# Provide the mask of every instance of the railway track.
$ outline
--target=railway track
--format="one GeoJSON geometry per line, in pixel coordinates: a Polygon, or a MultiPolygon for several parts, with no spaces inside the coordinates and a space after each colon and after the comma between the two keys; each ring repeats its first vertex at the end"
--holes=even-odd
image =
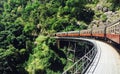
{"type": "MultiPolygon", "coordinates": [[[[99,41],[91,39],[80,38],[76,38],[72,37],[73,38],[69,37],[71,38],[67,37],[57,37],[57,39],[62,39],[71,40],[69,39],[76,40],[84,40],[90,42],[94,44],[94,47],[80,59],[76,62],[70,67],[61,74],[120,74],[120,69],[119,71],[120,67],[120,56],[116,50],[116,49],[106,43],[99,41]],[[81,71],[80,66],[78,67],[77,65],[82,61],[86,62],[86,61],[88,62],[88,60],[85,60],[83,59],[89,59],[90,61],[90,59],[92,60],[88,63],[87,64],[88,65],[83,68],[82,69],[81,71]],[[68,72],[71,71],[71,69],[73,69],[74,67],[74,72],[68,72]],[[89,57],[90,55],[94,58],[89,57]],[[94,51],[94,55],[90,53],[93,53],[94,51]]],[[[82,67],[86,64],[85,63],[84,64],[83,62],[82,67]]]]}
{"type": "Polygon", "coordinates": [[[76,42],[77,41],[78,42],[80,40],[86,41],[91,43],[92,44],[93,44],[92,50],[91,48],[83,57],[78,60],[70,67],[61,74],[69,74],[67,73],[74,74],[82,74],[86,72],[86,71],[93,61],[98,51],[97,50],[97,46],[94,40],[87,39],[83,38],[75,38],[69,37],[71,38],[67,37],[58,37],[55,39],[60,39],[61,41],[61,39],[65,40],[65,39],[69,41],[71,40],[76,42]],[[79,64],[80,64],[80,65],[79,66],[79,64]],[[73,69],[74,69],[74,70],[73,71],[73,69]]]}

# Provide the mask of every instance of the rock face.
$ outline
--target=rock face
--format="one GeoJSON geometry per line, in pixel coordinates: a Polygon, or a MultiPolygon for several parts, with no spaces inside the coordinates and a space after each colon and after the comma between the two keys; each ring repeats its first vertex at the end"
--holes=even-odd
{"type": "Polygon", "coordinates": [[[107,18],[111,17],[113,13],[112,11],[109,11],[104,13],[106,16],[107,14],[107,18]]]}
{"type": "Polygon", "coordinates": [[[108,10],[108,8],[107,7],[103,7],[102,11],[105,12],[109,11],[108,10]]]}
{"type": "MultiPolygon", "coordinates": [[[[93,21],[90,23],[90,27],[92,27],[93,25],[96,25],[96,26],[108,25],[108,24],[111,24],[113,22],[118,19],[120,18],[120,9],[117,9],[118,10],[114,9],[114,11],[112,11],[111,6],[112,6],[112,3],[109,1],[108,0],[99,0],[98,4],[96,5],[96,7],[94,8],[95,12],[97,12],[97,14],[95,15],[95,19],[93,19],[93,21]],[[105,19],[105,21],[100,21],[105,19]],[[116,11],[115,10],[116,10],[116,11]],[[99,16],[98,16],[99,15],[99,16]]],[[[120,0],[116,0],[116,3],[118,1],[118,4],[119,4],[120,0]]]]}
{"type": "Polygon", "coordinates": [[[106,21],[101,21],[101,19],[97,20],[94,20],[90,23],[93,25],[101,26],[110,24],[111,23],[118,19],[119,19],[120,15],[120,11],[118,12],[119,11],[114,12],[112,11],[108,11],[108,9],[107,8],[103,8],[103,12],[104,10],[103,14],[106,15],[107,19],[106,21]]]}
{"type": "Polygon", "coordinates": [[[96,10],[100,10],[101,11],[106,12],[110,9],[109,8],[102,5],[103,4],[99,4],[96,6],[96,10]]]}
{"type": "Polygon", "coordinates": [[[96,7],[97,10],[102,10],[103,8],[104,7],[100,4],[99,3],[96,7]]]}

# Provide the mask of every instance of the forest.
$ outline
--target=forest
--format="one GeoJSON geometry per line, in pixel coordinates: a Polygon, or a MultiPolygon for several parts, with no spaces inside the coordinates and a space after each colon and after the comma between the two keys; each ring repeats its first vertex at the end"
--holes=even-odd
{"type": "MultiPolygon", "coordinates": [[[[86,29],[91,23],[94,19],[98,19],[100,17],[97,15],[101,15],[101,19],[105,20],[106,16],[104,16],[101,12],[100,14],[95,11],[92,7],[96,6],[99,1],[100,0],[93,0],[95,1],[89,0],[0,0],[0,74],[51,74],[61,74],[64,70],[66,66],[67,61],[65,53],[65,51],[57,48],[55,39],[50,37],[52,36],[57,32],[70,31],[86,29]]],[[[107,0],[111,5],[110,9],[114,11],[117,10],[120,2],[119,0],[107,0]]]]}

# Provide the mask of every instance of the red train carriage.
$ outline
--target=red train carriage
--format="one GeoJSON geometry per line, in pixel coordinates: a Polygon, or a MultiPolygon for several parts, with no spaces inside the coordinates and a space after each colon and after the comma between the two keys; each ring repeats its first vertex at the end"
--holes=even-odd
{"type": "Polygon", "coordinates": [[[98,27],[94,28],[93,28],[92,32],[92,36],[97,37],[104,38],[105,36],[105,26],[99,26],[101,27],[96,28],[98,27]]]}
{"type": "Polygon", "coordinates": [[[80,31],[69,31],[68,34],[69,38],[70,36],[75,37],[79,37],[80,35],[80,31]]]}
{"type": "Polygon", "coordinates": [[[106,26],[95,27],[92,29],[77,31],[63,32],[56,33],[55,35],[59,37],[68,37],[66,36],[71,37],[79,37],[77,36],[86,37],[91,37],[92,36],[100,38],[108,38],[109,40],[113,40],[112,41],[117,43],[120,44],[120,20],[117,20],[117,21],[106,27],[106,26]]]}
{"type": "Polygon", "coordinates": [[[106,29],[106,37],[111,40],[119,44],[120,44],[120,22],[117,21],[116,23],[109,25],[106,29]]]}
{"type": "Polygon", "coordinates": [[[92,35],[91,30],[92,29],[87,29],[89,30],[81,30],[80,32],[80,36],[83,37],[88,37],[92,36],[91,33],[92,35]]]}

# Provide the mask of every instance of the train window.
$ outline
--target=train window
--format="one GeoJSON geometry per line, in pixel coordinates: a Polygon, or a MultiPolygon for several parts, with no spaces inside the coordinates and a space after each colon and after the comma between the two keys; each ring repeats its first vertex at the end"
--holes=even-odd
{"type": "Polygon", "coordinates": [[[119,34],[120,32],[120,24],[118,24],[118,28],[117,26],[118,29],[119,34]]]}
{"type": "Polygon", "coordinates": [[[110,34],[111,32],[111,28],[109,28],[110,34]]]}
{"type": "Polygon", "coordinates": [[[116,25],[116,26],[115,30],[117,35],[118,32],[118,25],[116,25]]]}
{"type": "Polygon", "coordinates": [[[107,30],[108,33],[110,33],[109,27],[107,30]]]}
{"type": "Polygon", "coordinates": [[[112,28],[112,34],[114,32],[114,28],[112,26],[111,30],[112,28]]]}
{"type": "Polygon", "coordinates": [[[116,24],[114,27],[114,34],[116,31],[116,24]]]}
{"type": "Polygon", "coordinates": [[[113,33],[113,30],[111,26],[111,33],[113,33]]]}
{"type": "Polygon", "coordinates": [[[112,30],[110,27],[110,32],[111,34],[112,30]]]}
{"type": "Polygon", "coordinates": [[[117,34],[117,25],[115,25],[115,34],[117,34]]]}
{"type": "Polygon", "coordinates": [[[105,29],[107,30],[107,33],[109,33],[109,28],[105,29]]]}
{"type": "Polygon", "coordinates": [[[114,29],[114,34],[116,31],[116,26],[114,26],[113,31],[114,29]]]}
{"type": "MultiPolygon", "coordinates": [[[[117,28],[119,29],[117,30],[120,31],[120,25],[119,23],[117,28]]],[[[119,32],[119,33],[120,33],[120,32],[119,32]]]]}
{"type": "Polygon", "coordinates": [[[118,26],[118,31],[120,35],[120,23],[118,26]]]}
{"type": "Polygon", "coordinates": [[[107,28],[107,33],[109,33],[109,30],[107,28]]]}
{"type": "Polygon", "coordinates": [[[115,32],[115,25],[114,27],[114,34],[115,32]]]}
{"type": "Polygon", "coordinates": [[[113,34],[114,32],[114,27],[111,28],[112,32],[113,34]]]}
{"type": "Polygon", "coordinates": [[[112,33],[112,28],[110,28],[110,32],[112,33]]]}
{"type": "Polygon", "coordinates": [[[120,24],[116,25],[116,33],[119,34],[119,25],[120,24]]]}
{"type": "Polygon", "coordinates": [[[113,31],[113,27],[111,27],[112,33],[113,31]]]}
{"type": "Polygon", "coordinates": [[[113,33],[115,33],[115,26],[113,26],[113,33]]]}

